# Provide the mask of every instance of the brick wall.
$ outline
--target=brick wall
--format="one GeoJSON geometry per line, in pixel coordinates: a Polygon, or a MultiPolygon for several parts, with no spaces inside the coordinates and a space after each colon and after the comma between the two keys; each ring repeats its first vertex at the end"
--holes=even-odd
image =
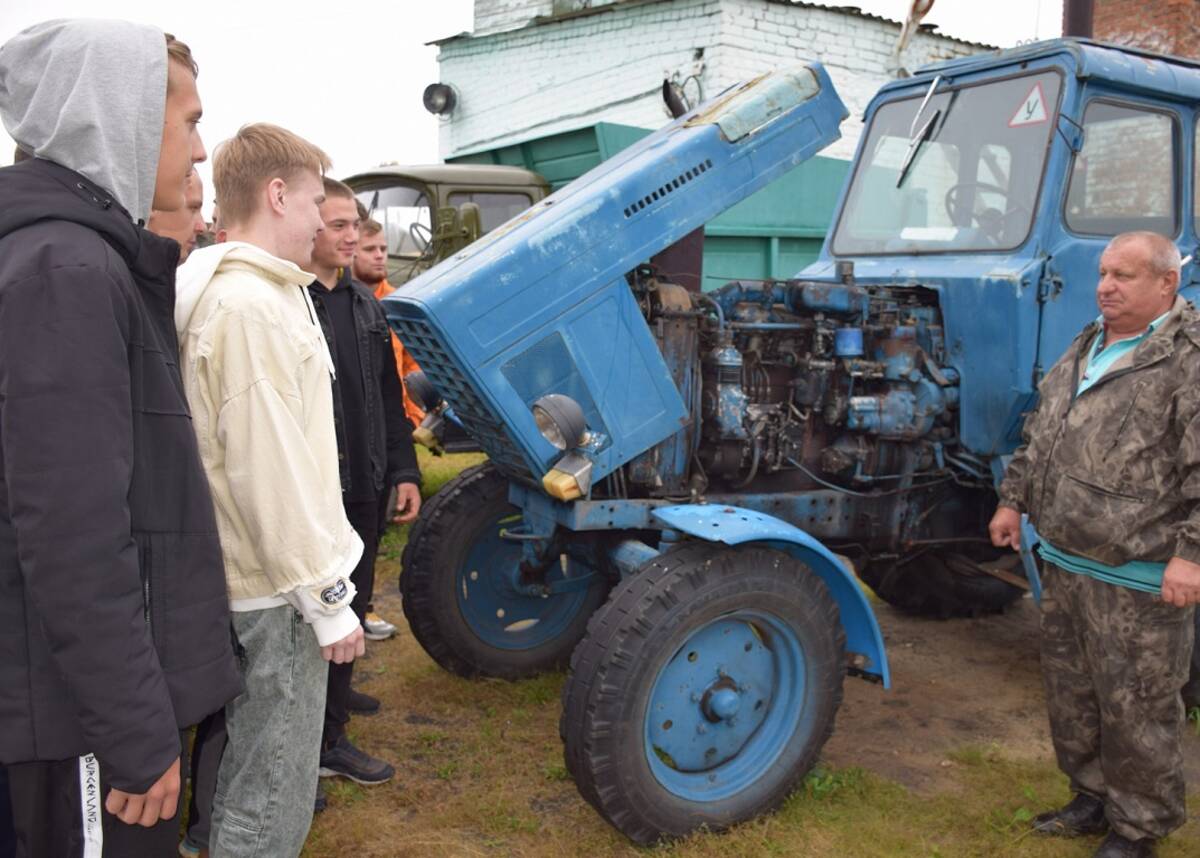
{"type": "Polygon", "coordinates": [[[1200,4],[1195,0],[1094,0],[1093,13],[1093,32],[1096,39],[1191,58],[1200,58],[1200,4]]]}
{"type": "Polygon", "coordinates": [[[440,127],[440,149],[443,157],[580,128],[602,121],[654,128],[668,121],[659,95],[664,73],[691,66],[695,48],[715,44],[719,32],[721,0],[674,0],[670,2],[635,5],[607,12],[496,34],[455,40],[440,46],[440,79],[453,84],[460,96],[459,107],[440,127]]]}
{"type": "MultiPolygon", "coordinates": [[[[851,115],[842,125],[843,138],[821,154],[834,157],[851,158],[862,130],[861,117],[869,100],[882,84],[891,79],[892,53],[901,25],[833,9],[795,7],[769,0],[739,0],[722,4],[721,36],[713,61],[714,91],[769,69],[812,60],[823,62],[851,115]]],[[[908,69],[984,50],[978,46],[921,31],[916,34],[901,61],[908,69]]]]}
{"type": "MultiPolygon", "coordinates": [[[[504,32],[479,33],[481,14],[491,26],[504,18],[511,24],[533,4],[507,0],[479,0],[476,8],[477,34],[444,42],[439,53],[440,80],[453,84],[461,97],[458,109],[441,125],[440,150],[443,157],[481,150],[608,121],[656,129],[668,120],[659,95],[664,76],[683,80],[699,69],[699,82],[706,98],[728,86],[774,68],[814,60],[824,62],[852,115],[843,125],[843,138],[824,154],[850,158],[860,133],[862,111],[878,87],[888,79],[899,24],[836,9],[814,8],[767,0],[673,0],[669,2],[616,4],[605,12],[504,32]]],[[[984,49],[979,46],[919,31],[902,60],[908,68],[984,49]]],[[[686,89],[694,94],[694,81],[686,89]]]]}

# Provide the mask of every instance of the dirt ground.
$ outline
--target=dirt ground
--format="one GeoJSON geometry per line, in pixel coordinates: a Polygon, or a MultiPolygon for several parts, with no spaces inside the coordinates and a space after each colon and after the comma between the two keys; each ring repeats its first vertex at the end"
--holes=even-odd
{"type": "MultiPolygon", "coordinates": [[[[1004,614],[977,619],[934,621],[909,617],[880,602],[874,606],[885,637],[892,675],[892,689],[848,679],[835,733],[826,747],[824,758],[834,766],[861,766],[921,793],[948,787],[956,764],[949,755],[965,746],[998,746],[1010,757],[1053,760],[1038,659],[1038,618],[1035,603],[1027,597],[1004,614]]],[[[1189,730],[1186,757],[1189,790],[1200,791],[1200,741],[1189,730]]]]}
{"type": "MultiPolygon", "coordinates": [[[[517,682],[460,679],[439,669],[418,645],[405,625],[397,585],[402,532],[389,536],[377,570],[375,601],[378,612],[401,627],[393,640],[369,644],[368,655],[356,668],[355,685],[383,700],[383,712],[351,720],[351,740],[396,765],[395,779],[369,789],[338,779],[324,781],[330,808],[314,820],[304,858],[381,858],[483,856],[633,858],[751,858],[784,855],[800,858],[948,858],[1087,858],[1097,845],[1089,840],[1067,842],[1028,836],[1031,815],[1062,803],[1069,795],[1066,780],[1057,772],[1048,733],[1037,653],[1037,610],[1030,598],[991,618],[940,621],[916,619],[874,602],[891,661],[892,690],[848,677],[836,727],[817,768],[779,811],[720,834],[704,833],[648,851],[634,848],[580,797],[563,764],[558,727],[563,673],[517,682]]],[[[1184,743],[1192,821],[1160,846],[1162,858],[1200,855],[1200,738],[1189,724],[1184,743]]],[[[472,459],[449,455],[422,467],[439,477],[430,491],[472,459]]]]}

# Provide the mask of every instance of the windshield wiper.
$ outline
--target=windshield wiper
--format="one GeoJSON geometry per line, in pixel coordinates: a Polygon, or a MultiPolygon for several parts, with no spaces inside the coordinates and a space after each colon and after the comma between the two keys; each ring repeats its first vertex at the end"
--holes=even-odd
{"type": "Polygon", "coordinates": [[[932,130],[936,122],[941,115],[940,108],[933,113],[917,133],[910,141],[906,156],[901,166],[896,185],[898,189],[908,174],[917,154],[926,141],[930,138],[932,130]]]}
{"type": "Polygon", "coordinates": [[[940,109],[935,111],[918,131],[918,122],[943,77],[938,74],[931,82],[912,120],[909,133],[909,146],[897,180],[896,187],[900,187],[907,175],[920,149],[930,136],[933,127],[941,113],[940,109]]]}

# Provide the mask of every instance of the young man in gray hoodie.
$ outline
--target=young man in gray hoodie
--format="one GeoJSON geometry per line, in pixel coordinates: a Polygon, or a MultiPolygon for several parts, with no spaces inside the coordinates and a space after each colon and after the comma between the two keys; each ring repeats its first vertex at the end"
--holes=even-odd
{"type": "Polygon", "coordinates": [[[0,593],[0,762],[9,766],[15,821],[23,853],[32,856],[159,856],[173,853],[178,839],[177,809],[182,778],[180,731],[222,707],[241,687],[230,637],[230,621],[216,520],[180,378],[172,310],[179,245],[141,229],[152,207],[165,212],[183,207],[185,177],[206,154],[196,128],[201,109],[190,51],[155,28],[120,21],[51,21],[26,30],[0,47],[0,119],[20,147],[35,157],[0,171],[0,593]]]}

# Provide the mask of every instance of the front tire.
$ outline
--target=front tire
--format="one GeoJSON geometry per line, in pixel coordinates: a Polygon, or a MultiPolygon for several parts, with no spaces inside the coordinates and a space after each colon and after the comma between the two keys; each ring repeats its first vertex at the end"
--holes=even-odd
{"type": "Polygon", "coordinates": [[[573,655],[560,728],[567,766],[584,798],[611,824],[636,843],[649,844],[663,837],[678,837],[702,827],[722,829],[778,807],[813,766],[834,725],[845,672],[845,640],[836,605],[822,581],[804,564],[781,552],[755,547],[732,549],[693,542],[655,559],[618,585],[608,603],[593,618],[587,635],[573,655]]]}
{"type": "MultiPolygon", "coordinates": [[[[521,511],[508,502],[508,481],[488,463],[464,470],[423,506],[403,552],[400,585],[404,614],[417,641],[436,662],[450,672],[466,677],[483,676],[518,679],[565,667],[592,614],[608,594],[608,582],[601,574],[593,574],[586,587],[541,597],[512,588],[512,574],[521,558],[521,543],[504,539],[501,532],[517,528],[521,522],[521,511]]],[[[584,565],[564,557],[547,572],[547,584],[591,572],[584,565]]]]}

